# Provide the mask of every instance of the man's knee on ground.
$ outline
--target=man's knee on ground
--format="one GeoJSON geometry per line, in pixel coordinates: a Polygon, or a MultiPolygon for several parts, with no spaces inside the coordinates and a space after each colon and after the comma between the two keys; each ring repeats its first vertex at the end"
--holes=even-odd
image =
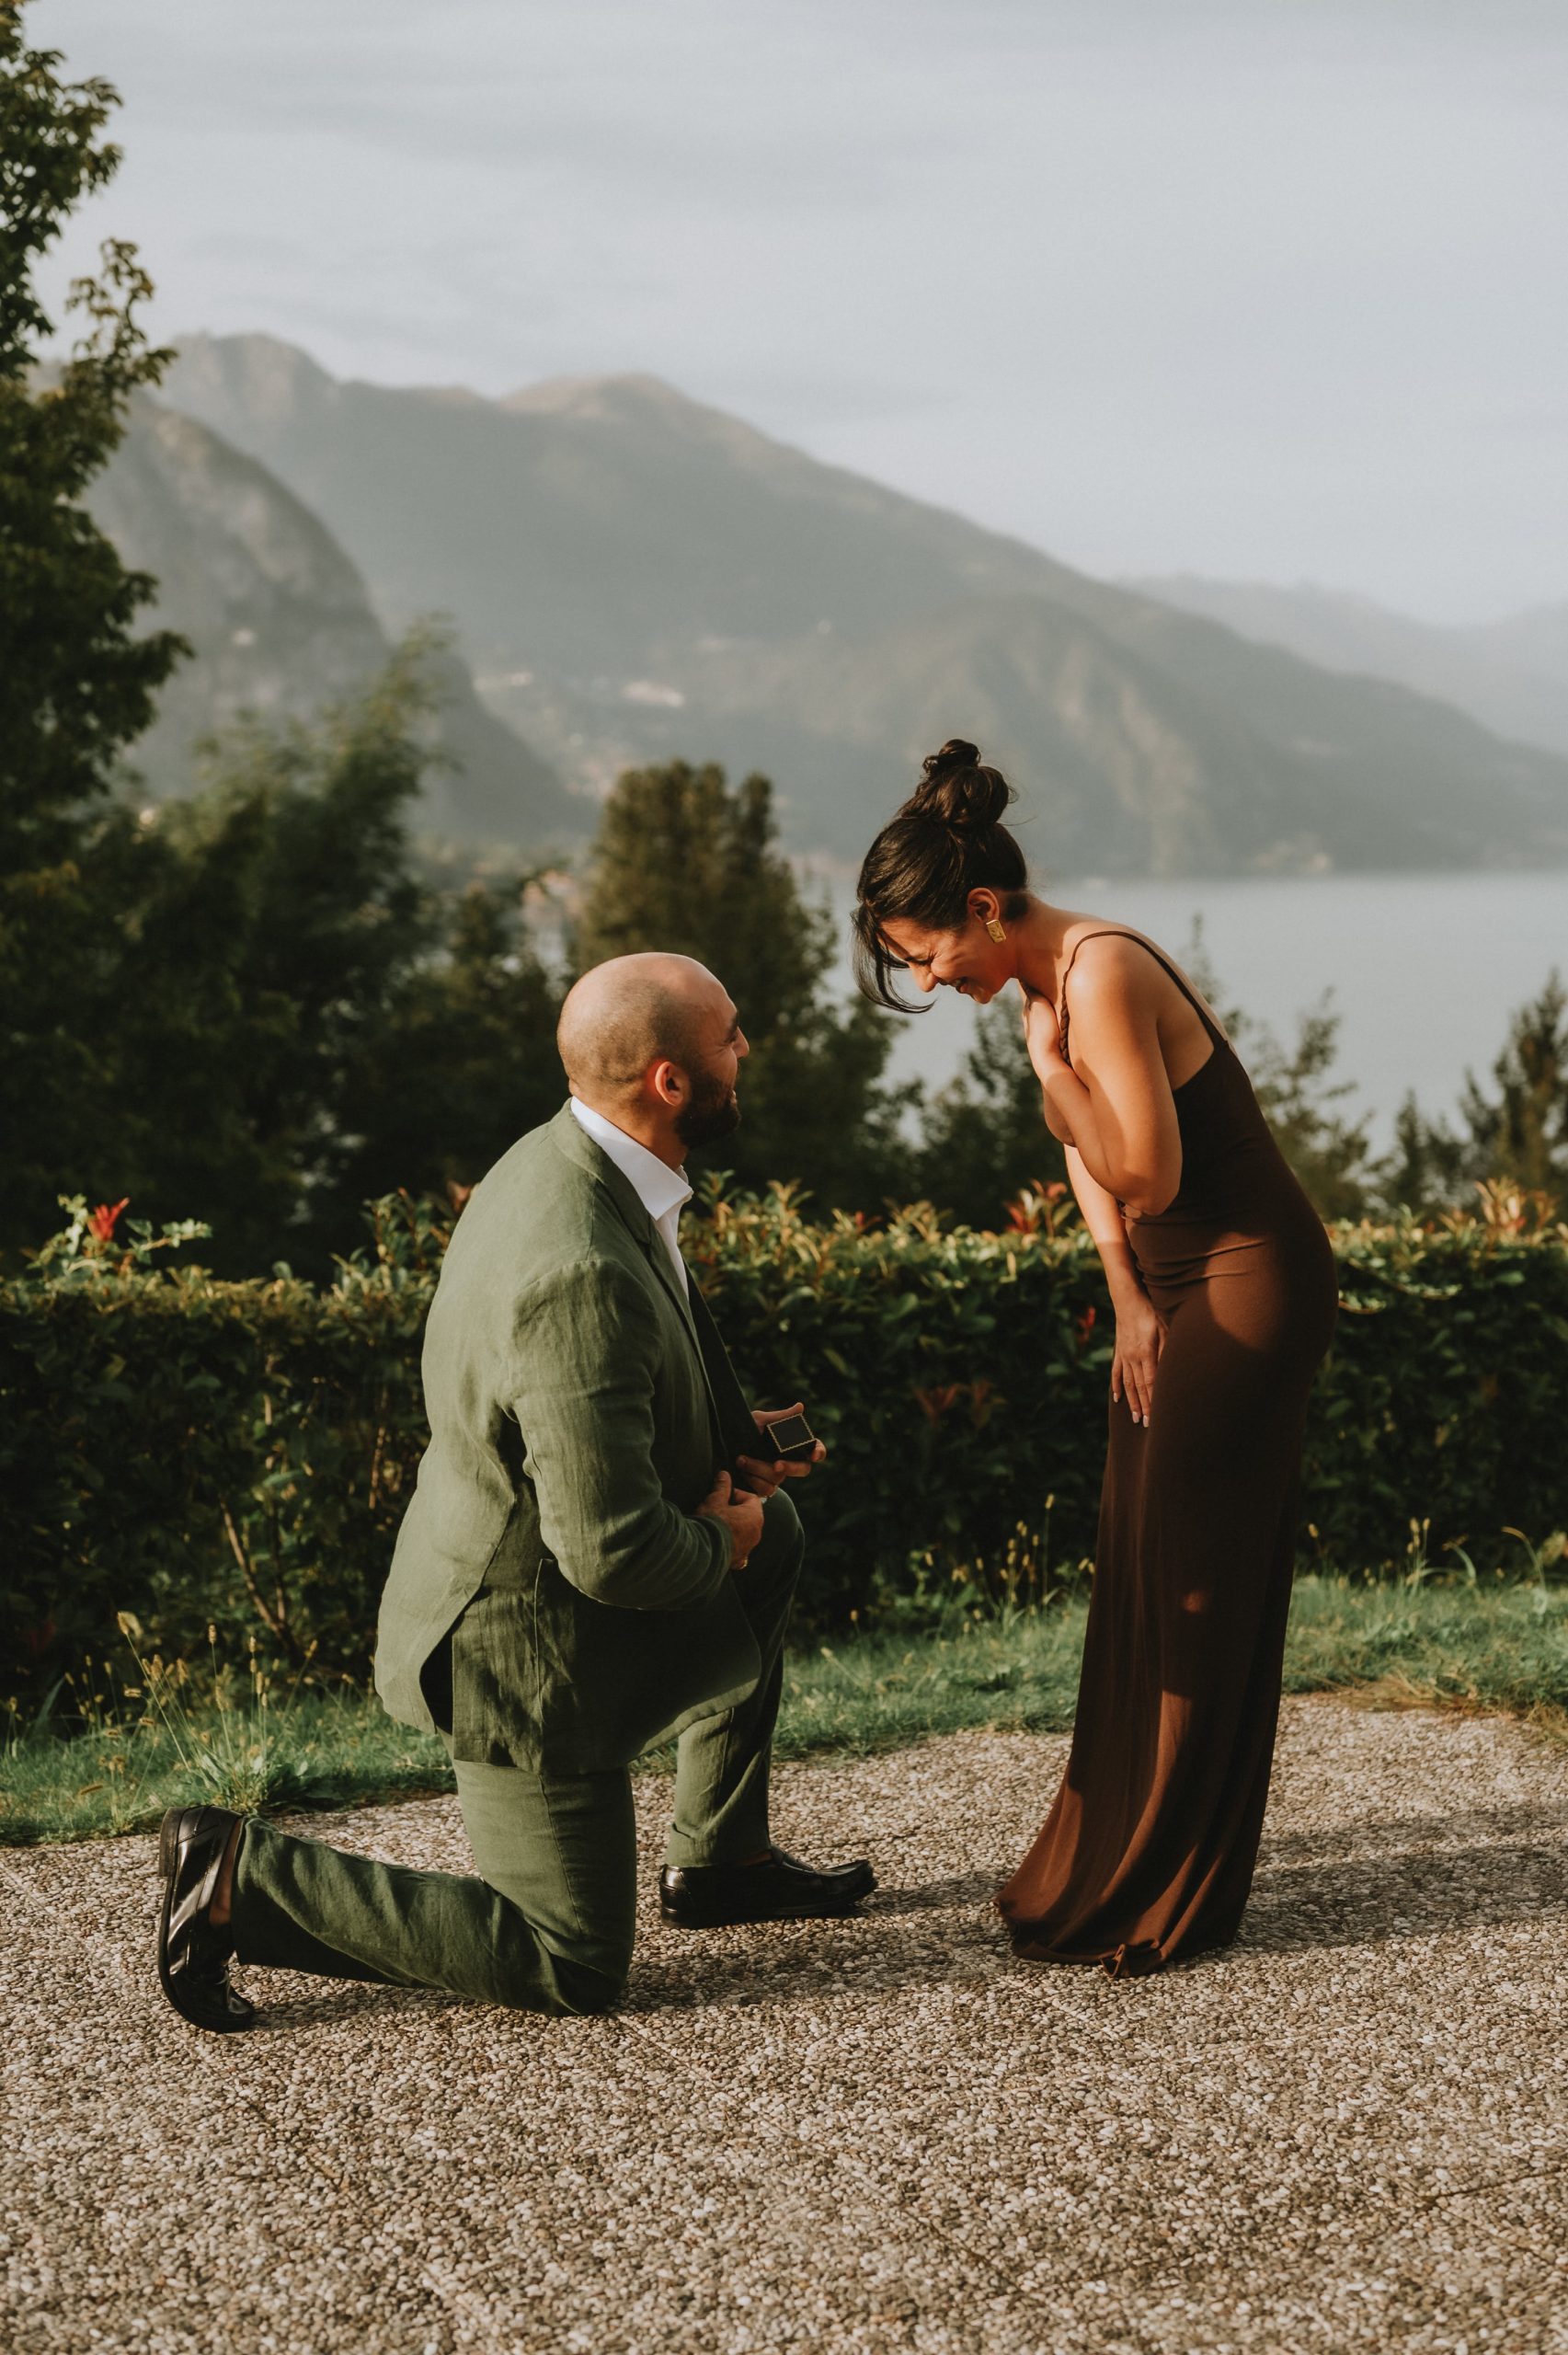
{"type": "Polygon", "coordinates": [[[575,1923],[559,1915],[545,1924],[512,1898],[503,1896],[492,1933],[488,1998],[504,2008],[561,2016],[597,2015],[609,2011],[622,1999],[628,1978],[635,1939],[635,1893],[628,1887],[625,1904],[602,1907],[578,1901],[575,1923]]]}
{"type": "Polygon", "coordinates": [[[593,1959],[555,1950],[542,1940],[536,1932],[520,1920],[515,1944],[490,1979],[489,1999],[504,2008],[567,2016],[601,2015],[612,2009],[623,1997],[629,1973],[630,1949],[623,1957],[602,1950],[593,1959]]]}
{"type": "Polygon", "coordinates": [[[616,1971],[565,1957],[553,1957],[551,1972],[556,2001],[555,2008],[565,2015],[585,2016],[603,2015],[615,2007],[624,1993],[630,1964],[616,1971]]]}

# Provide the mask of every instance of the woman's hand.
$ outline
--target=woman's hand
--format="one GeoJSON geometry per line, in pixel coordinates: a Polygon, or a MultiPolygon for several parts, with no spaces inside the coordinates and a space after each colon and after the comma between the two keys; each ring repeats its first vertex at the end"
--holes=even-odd
{"type": "Polygon", "coordinates": [[[1072,1146],[1076,1141],[1068,1117],[1052,1099],[1052,1082],[1076,1077],[1061,1051],[1059,1027],[1055,1008],[1044,994],[1031,993],[1019,982],[1024,997],[1023,1026],[1031,1063],[1041,1085],[1043,1118],[1049,1132],[1063,1144],[1072,1146]]]}
{"type": "Polygon", "coordinates": [[[1111,1383],[1112,1403],[1119,1403],[1125,1394],[1133,1420],[1148,1426],[1158,1362],[1167,1337],[1168,1327],[1145,1294],[1140,1293],[1117,1305],[1111,1383]]]}
{"type": "Polygon", "coordinates": [[[1031,993],[1020,982],[1024,997],[1023,1028],[1031,1063],[1043,1086],[1049,1081],[1070,1070],[1061,1051],[1059,1026],[1056,1009],[1049,998],[1039,993],[1031,993]]]}

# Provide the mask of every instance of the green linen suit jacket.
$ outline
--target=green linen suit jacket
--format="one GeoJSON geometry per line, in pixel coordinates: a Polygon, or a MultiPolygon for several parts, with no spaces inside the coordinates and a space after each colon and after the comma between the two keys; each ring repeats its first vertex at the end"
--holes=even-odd
{"type": "Polygon", "coordinates": [[[713,1403],[684,1289],[635,1189],[576,1121],[569,1106],[513,1145],[475,1189],[452,1235],[428,1322],[421,1368],[430,1432],[381,1604],[375,1667],[376,1690],[395,1719],[447,1733],[457,1759],[576,1774],[624,1766],[661,1734],[746,1698],[761,1671],[758,1647],[729,1574],[729,1533],[695,1511],[723,1459],[713,1403]]]}

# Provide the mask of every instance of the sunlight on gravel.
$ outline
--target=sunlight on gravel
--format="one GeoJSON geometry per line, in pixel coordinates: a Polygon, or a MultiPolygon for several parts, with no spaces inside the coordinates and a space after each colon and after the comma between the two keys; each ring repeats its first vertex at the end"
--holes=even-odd
{"type": "MultiPolygon", "coordinates": [[[[1546,2349],[1568,2303],[1568,2074],[1561,2026],[1568,2002],[1568,1764],[1523,1730],[1496,1719],[1373,1712],[1322,1699],[1288,1701],[1269,1821],[1243,1940],[1230,1954],[1147,1982],[1015,1965],[1001,1942],[990,1898],[1043,1814],[1065,1754],[1060,1737],[967,1731],[872,1758],[779,1767],[778,1836],[813,1858],[869,1853],[883,1885],[859,1921],[688,1935],[659,1927],[650,1903],[669,1784],[639,1784],[646,1921],[626,2007],[603,2020],[551,2023],[387,1990],[248,1973],[266,2016],[250,2038],[200,2040],[162,2005],[152,1972],[152,1843],[143,1839],[17,1853],[5,1861],[10,2123],[5,2144],[8,2344],[57,2355],[132,2345],[161,2355],[301,2347],[375,2355],[497,2349],[668,2355],[807,2346],[1036,2355],[1043,2349],[1546,2349]]],[[[464,1839],[450,1800],[307,1821],[301,1829],[413,1863],[464,1869],[464,1839]]]]}

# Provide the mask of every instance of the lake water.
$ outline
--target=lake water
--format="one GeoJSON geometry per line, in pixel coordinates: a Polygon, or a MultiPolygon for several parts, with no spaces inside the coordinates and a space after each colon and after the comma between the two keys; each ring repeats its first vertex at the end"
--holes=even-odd
{"type": "MultiPolygon", "coordinates": [[[[1345,1109],[1371,1112],[1374,1142],[1386,1145],[1399,1102],[1410,1089],[1428,1115],[1453,1110],[1468,1067],[1487,1078],[1514,1009],[1539,994],[1554,964],[1568,977],[1568,872],[1465,875],[1418,874],[1169,881],[1052,881],[1049,895],[1056,903],[1099,913],[1145,933],[1181,962],[1197,919],[1224,1005],[1237,1005],[1293,1044],[1299,1015],[1315,1007],[1326,988],[1341,1018],[1337,1075],[1357,1086],[1345,1109]]],[[[889,1071],[937,1086],[958,1070],[974,1034],[975,1009],[952,993],[937,993],[931,1013],[915,1019],[887,1016],[898,1034],[889,1071]]],[[[843,933],[853,903],[853,886],[838,879],[828,887],[843,933]]],[[[838,980],[850,986],[847,947],[838,980]]]]}

